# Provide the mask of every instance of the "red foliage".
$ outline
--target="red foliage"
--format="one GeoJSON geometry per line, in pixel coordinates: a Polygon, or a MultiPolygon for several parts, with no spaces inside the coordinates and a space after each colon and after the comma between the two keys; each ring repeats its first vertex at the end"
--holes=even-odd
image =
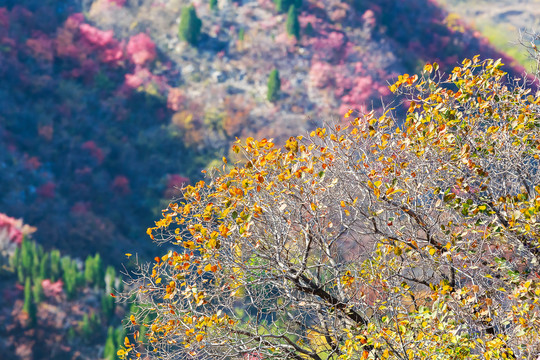
{"type": "Polygon", "coordinates": [[[32,233],[36,231],[36,229],[27,225],[23,224],[22,220],[13,218],[6,215],[0,212],[0,243],[4,243],[5,241],[20,244],[24,236],[32,233]]]}
{"type": "Polygon", "coordinates": [[[169,174],[167,177],[167,188],[171,189],[174,188],[180,188],[188,184],[189,184],[189,179],[180,175],[176,174],[169,174]]]}
{"type": "Polygon", "coordinates": [[[113,41],[114,41],[113,37],[114,35],[112,30],[107,31],[103,31],[96,28],[88,24],[81,24],[79,27],[81,37],[89,43],[97,47],[105,47],[109,45],[113,41]]]}
{"type": "Polygon", "coordinates": [[[129,179],[125,176],[121,175],[117,175],[113,181],[112,186],[113,191],[120,195],[126,195],[130,193],[131,191],[129,183],[129,179]]]}
{"type": "Polygon", "coordinates": [[[136,65],[144,65],[149,62],[153,61],[156,57],[156,51],[155,44],[147,34],[143,33],[140,33],[130,38],[126,48],[128,56],[132,62],[136,65]]]}
{"type": "Polygon", "coordinates": [[[55,193],[56,185],[54,182],[48,182],[44,184],[37,188],[36,192],[40,197],[47,198],[53,198],[55,197],[55,193]]]}
{"type": "Polygon", "coordinates": [[[42,281],[42,286],[43,292],[45,297],[49,298],[52,297],[56,297],[62,294],[63,283],[61,279],[53,283],[48,279],[46,279],[42,281]]]}
{"type": "Polygon", "coordinates": [[[101,164],[104,158],[104,156],[103,152],[95,143],[95,142],[90,140],[83,143],[81,146],[82,149],[89,151],[93,158],[94,157],[98,162],[98,164],[101,164]]]}
{"type": "Polygon", "coordinates": [[[312,85],[318,88],[324,88],[329,86],[333,86],[335,81],[334,72],[333,66],[326,62],[314,61],[311,66],[309,74],[310,82],[311,80],[312,85]]]}
{"type": "Polygon", "coordinates": [[[53,40],[46,35],[42,33],[38,33],[36,37],[28,39],[27,38],[26,45],[32,52],[34,56],[40,58],[44,59],[48,61],[52,61],[54,57],[54,44],[53,40]]]}
{"type": "Polygon", "coordinates": [[[36,170],[42,165],[38,158],[34,156],[32,157],[25,157],[25,167],[30,170],[36,170]]]}
{"type": "Polygon", "coordinates": [[[183,91],[178,88],[171,88],[169,91],[167,99],[167,107],[172,110],[175,111],[179,111],[182,105],[186,99],[185,98],[183,91]]]}
{"type": "Polygon", "coordinates": [[[78,201],[80,202],[77,202],[71,207],[70,212],[75,215],[81,215],[85,214],[90,210],[91,204],[88,202],[78,201]]]}
{"type": "Polygon", "coordinates": [[[7,28],[9,27],[10,20],[9,17],[9,11],[4,7],[0,7],[0,27],[7,28]]]}

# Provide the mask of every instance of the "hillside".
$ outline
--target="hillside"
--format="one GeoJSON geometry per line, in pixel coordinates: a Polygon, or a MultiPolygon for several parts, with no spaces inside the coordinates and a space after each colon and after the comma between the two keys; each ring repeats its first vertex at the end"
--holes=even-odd
{"type": "MultiPolygon", "coordinates": [[[[3,211],[38,228],[36,238],[48,248],[53,245],[73,254],[87,255],[99,249],[108,261],[113,261],[127,248],[134,247],[141,252],[150,245],[143,234],[162,207],[175,193],[175,187],[200,178],[202,170],[227,152],[228,144],[237,137],[269,137],[280,141],[343,113],[348,109],[380,109],[388,92],[387,82],[400,73],[413,72],[426,61],[438,61],[445,70],[454,66],[460,58],[481,54],[485,57],[506,57],[493,49],[487,41],[458,20],[449,23],[447,13],[433,1],[304,1],[297,12],[301,29],[300,40],[286,34],[286,14],[277,12],[275,4],[267,0],[236,2],[218,0],[217,9],[211,10],[207,2],[197,1],[193,3],[202,22],[202,32],[197,47],[178,40],[178,24],[181,11],[190,2],[180,0],[166,1],[104,0],[61,3],[27,0],[9,1],[0,10],[0,77],[0,161],[2,168],[0,206],[3,211]],[[282,81],[280,98],[272,104],[266,100],[266,85],[269,72],[278,68],[282,81]]],[[[521,67],[507,57],[508,71],[520,73],[521,67]]]]}

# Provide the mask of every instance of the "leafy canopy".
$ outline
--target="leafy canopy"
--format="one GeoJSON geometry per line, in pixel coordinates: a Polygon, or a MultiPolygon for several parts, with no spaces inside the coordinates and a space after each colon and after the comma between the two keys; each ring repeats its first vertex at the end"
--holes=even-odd
{"type": "MultiPolygon", "coordinates": [[[[314,130],[309,138],[291,137],[282,149],[266,139],[238,141],[233,150],[244,155],[245,161],[230,166],[227,162],[204,182],[184,188],[182,198],[171,204],[147,234],[170,249],[166,254],[140,267],[131,295],[147,310],[131,320],[134,329],[147,326],[148,356],[157,358],[236,359],[464,359],[534,358],[539,351],[540,247],[540,98],[524,86],[507,83],[499,61],[474,59],[465,61],[448,76],[440,75],[437,64],[427,64],[420,76],[401,75],[391,90],[408,95],[410,104],[405,120],[394,119],[389,110],[379,117],[372,112],[352,119],[352,111],[346,115],[347,123],[314,130]],[[149,323],[143,323],[149,312],[155,315],[149,323]]],[[[139,354],[141,347],[127,341],[121,355],[139,354]]]]}

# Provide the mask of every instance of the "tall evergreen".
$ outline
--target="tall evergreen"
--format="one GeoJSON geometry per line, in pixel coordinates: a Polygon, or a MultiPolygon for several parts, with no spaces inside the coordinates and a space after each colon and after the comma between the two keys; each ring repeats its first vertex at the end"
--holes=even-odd
{"type": "Polygon", "coordinates": [[[116,360],[117,345],[116,342],[115,332],[113,327],[109,327],[108,329],[107,336],[104,348],[104,352],[103,356],[105,360],[116,360]]]}
{"type": "Polygon", "coordinates": [[[39,266],[40,266],[39,271],[39,277],[41,277],[43,279],[48,279],[50,275],[49,268],[49,253],[45,253],[41,258],[39,266]]]}
{"type": "Polygon", "coordinates": [[[296,9],[300,9],[302,5],[303,1],[301,0],[274,0],[275,6],[276,4],[276,9],[277,11],[282,13],[287,12],[290,8],[291,5],[294,5],[296,9]]]}
{"type": "Polygon", "coordinates": [[[35,304],[39,304],[42,301],[43,297],[43,291],[42,282],[42,278],[38,277],[36,277],[35,279],[34,277],[33,295],[35,304]]]}
{"type": "Polygon", "coordinates": [[[27,313],[29,320],[29,324],[31,327],[35,326],[37,318],[37,312],[36,305],[34,302],[31,284],[31,280],[28,276],[25,281],[24,296],[24,300],[23,311],[27,313]]]}
{"type": "Polygon", "coordinates": [[[288,12],[286,25],[287,33],[292,36],[295,36],[297,40],[300,40],[300,25],[295,5],[291,5],[288,12]]]}
{"type": "Polygon", "coordinates": [[[84,276],[87,284],[93,284],[95,280],[95,275],[94,258],[91,256],[89,254],[85,261],[84,268],[84,276]]]}
{"type": "Polygon", "coordinates": [[[52,250],[50,253],[50,278],[52,282],[56,281],[60,278],[61,274],[60,256],[60,252],[57,250],[52,250]]]}
{"type": "Polygon", "coordinates": [[[113,317],[116,304],[115,303],[115,299],[108,293],[102,295],[101,300],[101,306],[102,312],[104,316],[107,321],[105,322],[109,322],[113,317]]]}
{"type": "Polygon", "coordinates": [[[274,102],[278,99],[280,90],[281,84],[279,73],[277,69],[273,69],[269,75],[268,84],[267,97],[268,101],[274,102]]]}
{"type": "Polygon", "coordinates": [[[218,5],[218,1],[216,0],[210,0],[209,5],[210,9],[213,10],[217,10],[218,5]]]}
{"type": "Polygon", "coordinates": [[[198,17],[195,9],[193,5],[191,5],[182,9],[181,17],[179,27],[179,38],[185,41],[194,46],[198,44],[201,29],[202,25],[202,21],[198,17]]]}

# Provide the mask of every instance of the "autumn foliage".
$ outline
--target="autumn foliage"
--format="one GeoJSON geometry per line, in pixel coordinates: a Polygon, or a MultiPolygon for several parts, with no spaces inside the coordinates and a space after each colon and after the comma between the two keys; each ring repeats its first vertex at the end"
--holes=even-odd
{"type": "MultiPolygon", "coordinates": [[[[464,359],[535,358],[540,346],[540,240],[540,175],[537,170],[540,154],[540,96],[526,87],[507,81],[500,61],[467,59],[449,75],[440,74],[437,63],[427,64],[420,75],[402,75],[390,90],[409,96],[410,105],[405,119],[394,118],[390,109],[380,116],[372,112],[353,117],[352,109],[346,115],[346,123],[315,129],[308,138],[291,137],[283,149],[266,139],[240,141],[232,148],[246,159],[230,166],[225,158],[223,166],[207,180],[184,188],[182,198],[171,204],[147,234],[170,250],[150,264],[141,264],[132,295],[155,319],[148,323],[134,316],[131,320],[133,327],[148,326],[148,356],[208,359],[464,359]]],[[[120,354],[138,356],[141,347],[131,342],[120,354]]]]}

